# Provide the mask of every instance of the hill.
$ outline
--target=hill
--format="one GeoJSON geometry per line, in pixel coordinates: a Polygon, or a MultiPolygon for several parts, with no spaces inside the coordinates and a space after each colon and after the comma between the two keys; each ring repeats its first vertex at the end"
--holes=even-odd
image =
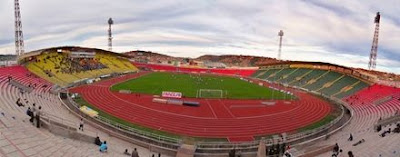
{"type": "Polygon", "coordinates": [[[0,61],[12,61],[16,59],[16,55],[0,55],[0,61]]]}
{"type": "Polygon", "coordinates": [[[247,67],[251,67],[256,66],[259,64],[277,63],[282,62],[273,58],[255,56],[239,55],[205,55],[195,58],[189,58],[175,57],[157,53],[148,51],[141,51],[137,50],[139,51],[133,51],[127,52],[124,54],[134,59],[135,61],[140,62],[164,63],[169,63],[177,61],[183,63],[187,63],[195,61],[208,62],[215,62],[222,63],[230,67],[234,66],[247,67]]]}

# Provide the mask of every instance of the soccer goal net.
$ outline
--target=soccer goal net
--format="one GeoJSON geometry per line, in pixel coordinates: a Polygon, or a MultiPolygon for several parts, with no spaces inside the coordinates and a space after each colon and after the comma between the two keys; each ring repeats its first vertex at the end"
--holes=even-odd
{"type": "Polygon", "coordinates": [[[227,92],[222,90],[214,89],[199,89],[197,92],[197,97],[200,98],[225,98],[227,94],[227,92]]]}

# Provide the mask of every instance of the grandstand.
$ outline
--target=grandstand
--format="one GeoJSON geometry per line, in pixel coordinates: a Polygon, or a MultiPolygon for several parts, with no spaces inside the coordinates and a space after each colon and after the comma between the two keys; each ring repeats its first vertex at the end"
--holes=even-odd
{"type": "Polygon", "coordinates": [[[79,81],[96,78],[113,74],[134,72],[137,70],[127,59],[122,56],[116,55],[105,51],[94,49],[88,49],[76,47],[62,47],[56,48],[36,51],[33,56],[25,56],[25,60],[21,60],[31,72],[55,84],[63,87],[79,81]]]}
{"type": "Polygon", "coordinates": [[[275,65],[267,66],[263,67],[252,75],[252,77],[260,79],[296,87],[305,89],[310,91],[314,91],[325,95],[335,97],[339,99],[353,94],[360,90],[369,86],[369,82],[361,78],[357,78],[353,75],[331,69],[325,69],[315,68],[319,66],[305,65],[300,66],[295,64],[292,65],[288,64],[283,64],[281,65],[275,65]]]}
{"type": "MultiPolygon", "coordinates": [[[[400,96],[400,89],[381,85],[374,85],[363,89],[353,95],[343,98],[343,100],[349,104],[349,108],[351,108],[354,115],[348,127],[346,127],[338,133],[328,138],[328,140],[316,143],[315,146],[327,145],[337,143],[341,146],[344,152],[350,151],[350,150],[354,152],[356,156],[400,156],[400,146],[398,143],[400,136],[395,134],[389,134],[385,137],[379,137],[381,131],[377,132],[374,127],[379,121],[379,119],[385,119],[394,116],[400,109],[400,100],[398,99],[400,96]],[[376,101],[387,97],[390,96],[394,98],[386,101],[379,104],[375,104],[376,101]],[[366,141],[359,146],[354,146],[352,145],[363,139],[366,141]],[[349,141],[347,140],[351,133],[354,137],[354,141],[349,141]]],[[[392,130],[397,126],[393,125],[385,125],[381,130],[388,130],[390,127],[392,130]]],[[[325,153],[320,156],[329,156],[331,153],[325,153]]]]}
{"type": "MultiPolygon", "coordinates": [[[[0,156],[101,156],[102,154],[98,152],[98,147],[91,143],[79,140],[64,137],[57,135],[46,129],[38,129],[29,123],[29,118],[26,114],[26,110],[33,102],[43,107],[43,119],[49,119],[45,117],[52,117],[51,120],[55,122],[62,123],[76,129],[79,122],[79,118],[71,114],[62,104],[57,95],[49,93],[51,83],[34,75],[22,66],[12,66],[10,67],[4,67],[0,68],[0,128],[1,132],[0,137],[1,144],[0,149],[0,156]],[[25,86],[25,88],[17,87],[10,82],[9,78],[25,86]],[[23,101],[24,107],[18,107],[15,103],[19,97],[23,101]],[[27,92],[26,88],[33,88],[32,92],[27,92]]],[[[88,123],[85,127],[85,133],[89,136],[100,136],[102,140],[106,140],[110,143],[109,154],[106,156],[125,156],[122,152],[127,148],[132,149],[136,147],[142,156],[147,156],[152,153],[146,148],[131,144],[117,138],[111,136],[107,133],[93,127],[88,123]]]]}
{"type": "MultiPolygon", "coordinates": [[[[260,69],[250,68],[211,68],[176,66],[162,64],[130,62],[125,56],[102,50],[76,47],[60,47],[31,52],[21,57],[18,65],[0,68],[0,156],[124,156],[123,150],[137,148],[141,157],[160,153],[164,156],[175,156],[184,152],[193,156],[226,156],[233,146],[245,156],[255,156],[260,145],[271,146],[285,141],[291,145],[290,153],[297,156],[331,156],[330,147],[337,142],[345,152],[352,150],[356,156],[400,156],[399,134],[388,133],[381,137],[384,131],[396,128],[396,121],[400,108],[400,88],[377,84],[379,78],[360,70],[324,63],[290,62],[272,62],[260,65],[260,69]],[[112,85],[147,74],[153,71],[164,71],[188,73],[201,73],[244,78],[259,85],[294,94],[299,99],[270,101],[263,102],[267,109],[260,109],[260,100],[243,100],[182,98],[182,100],[197,101],[204,105],[194,108],[162,105],[152,102],[153,95],[135,95],[109,90],[112,85]],[[80,105],[75,103],[65,89],[53,88],[57,86],[65,87],[74,86],[67,90],[76,93],[98,109],[127,121],[149,127],[155,131],[150,131],[123,125],[101,116],[94,118],[86,115],[79,110],[80,105]],[[30,124],[26,111],[33,102],[43,107],[42,128],[39,129],[30,124]],[[299,131],[312,122],[317,123],[325,119],[334,110],[325,99],[340,104],[342,113],[338,110],[336,117],[330,122],[303,132],[299,131]],[[81,139],[92,139],[97,136],[109,143],[108,154],[100,153],[96,144],[81,139]],[[226,138],[228,140],[208,141],[200,141],[183,139],[179,136],[226,138]],[[77,131],[81,117],[85,119],[85,132],[77,131]],[[158,135],[156,131],[164,131],[181,136],[158,135]],[[18,99],[22,100],[23,108],[15,104],[18,99]],[[355,137],[353,141],[346,140],[350,133],[355,137]],[[376,127],[382,125],[382,130],[377,132],[376,127]],[[364,139],[357,147],[352,145],[364,139]],[[103,76],[112,78],[103,80],[103,76]],[[86,81],[93,79],[97,82],[86,81]],[[275,116],[268,116],[271,112],[275,116]],[[68,129],[68,133],[62,132],[68,129]]],[[[241,60],[247,63],[254,60],[239,57],[229,65],[241,65],[241,60]]]]}

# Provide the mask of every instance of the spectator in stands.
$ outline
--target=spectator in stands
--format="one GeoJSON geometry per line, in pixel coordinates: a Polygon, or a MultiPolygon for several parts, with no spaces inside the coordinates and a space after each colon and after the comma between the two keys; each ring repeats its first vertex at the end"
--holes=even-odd
{"type": "Polygon", "coordinates": [[[98,135],[95,139],[95,142],[94,143],[99,146],[101,146],[102,143],[98,135]]]}
{"type": "Polygon", "coordinates": [[[27,115],[30,116],[30,120],[29,120],[32,124],[33,122],[33,114],[30,107],[29,106],[26,112],[27,115]]]}
{"type": "Polygon", "coordinates": [[[108,149],[106,141],[104,141],[100,146],[100,147],[99,151],[102,152],[107,152],[107,148],[108,149]]]}
{"type": "Polygon", "coordinates": [[[353,151],[348,151],[348,157],[354,157],[354,156],[352,152],[353,151]]]}
{"type": "Polygon", "coordinates": [[[230,157],[235,157],[235,156],[236,151],[234,147],[231,151],[230,149],[229,156],[230,157]]]}
{"type": "Polygon", "coordinates": [[[36,120],[36,124],[37,128],[40,128],[40,121],[41,111],[41,107],[40,105],[36,114],[36,118],[35,116],[36,120]]]}
{"type": "Polygon", "coordinates": [[[12,76],[9,75],[7,78],[8,80],[8,82],[9,84],[12,79],[12,76]]]}
{"type": "Polygon", "coordinates": [[[35,103],[33,103],[31,111],[32,111],[31,118],[30,120],[32,124],[34,124],[34,120],[36,112],[36,107],[35,103]]]}
{"type": "Polygon", "coordinates": [[[23,105],[20,98],[18,98],[16,102],[17,106],[22,107],[26,106],[24,105],[23,105]]]}
{"type": "Polygon", "coordinates": [[[380,125],[378,125],[376,129],[377,132],[380,132],[382,130],[382,126],[380,125]]]}
{"type": "Polygon", "coordinates": [[[292,157],[292,156],[287,150],[284,154],[284,157],[292,157]]]}
{"type": "Polygon", "coordinates": [[[128,149],[125,149],[124,154],[130,156],[131,155],[128,151],[128,149]]]}
{"type": "Polygon", "coordinates": [[[350,135],[348,139],[348,141],[352,141],[353,139],[353,137],[351,133],[350,134],[350,135]]]}
{"type": "Polygon", "coordinates": [[[132,152],[131,157],[139,157],[138,153],[136,148],[134,148],[134,150],[132,152]]]}
{"type": "Polygon", "coordinates": [[[363,139],[359,141],[356,143],[352,145],[355,146],[356,146],[360,144],[365,142],[365,140],[363,139]]]}
{"type": "Polygon", "coordinates": [[[339,152],[339,147],[337,143],[336,143],[334,147],[333,148],[333,153],[336,154],[339,152]]]}
{"type": "Polygon", "coordinates": [[[79,127],[79,130],[83,131],[84,122],[82,117],[81,119],[79,127]]]}

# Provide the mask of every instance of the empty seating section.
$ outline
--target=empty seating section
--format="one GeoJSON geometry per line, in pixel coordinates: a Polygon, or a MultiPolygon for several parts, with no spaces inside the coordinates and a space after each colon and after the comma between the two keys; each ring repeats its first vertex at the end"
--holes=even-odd
{"type": "Polygon", "coordinates": [[[6,67],[0,68],[0,82],[8,82],[9,78],[22,84],[28,88],[32,88],[36,91],[42,92],[46,92],[50,90],[52,86],[51,82],[46,81],[31,73],[26,69],[22,66],[12,66],[10,67],[6,67]]]}
{"type": "Polygon", "coordinates": [[[110,69],[115,72],[124,73],[122,72],[137,70],[128,60],[121,59],[113,55],[109,54],[101,53],[97,53],[96,56],[100,61],[100,62],[104,64],[110,69]]]}
{"type": "Polygon", "coordinates": [[[314,91],[315,90],[319,90],[317,89],[323,88],[324,85],[328,83],[337,79],[342,76],[342,74],[330,71],[329,72],[325,74],[318,78],[314,79],[313,79],[309,82],[308,83],[304,88],[314,91]]]}
{"type": "Polygon", "coordinates": [[[272,76],[270,75],[272,75],[279,71],[279,69],[269,69],[269,70],[261,74],[258,78],[261,79],[266,79],[270,77],[272,76]]]}
{"type": "MultiPolygon", "coordinates": [[[[382,131],[376,132],[373,127],[380,118],[385,118],[393,116],[395,112],[400,110],[400,89],[398,88],[390,87],[382,85],[372,85],[359,91],[353,95],[343,98],[343,100],[349,104],[349,106],[353,111],[354,115],[350,123],[338,133],[331,136],[328,140],[315,143],[316,146],[320,146],[326,144],[333,144],[338,143],[345,153],[350,150],[357,156],[399,156],[399,146],[398,142],[400,138],[399,134],[393,133],[389,134],[384,137],[378,136],[389,128],[393,129],[396,125],[383,126],[382,131]],[[390,96],[393,98],[378,105],[373,103],[379,100],[390,96]],[[366,141],[359,146],[352,146],[353,144],[363,139],[366,141]],[[354,138],[352,142],[348,141],[349,134],[352,134],[354,138]]],[[[325,156],[329,153],[325,154],[325,156]]]]}
{"type": "Polygon", "coordinates": [[[301,75],[302,77],[303,75],[308,73],[308,72],[312,70],[310,69],[299,68],[292,73],[288,75],[282,79],[277,82],[279,82],[283,83],[288,84],[298,79],[301,79],[301,75]]]}
{"type": "Polygon", "coordinates": [[[329,87],[322,89],[320,92],[326,95],[333,95],[341,91],[344,87],[349,86],[350,86],[355,83],[359,81],[359,80],[350,76],[346,75],[347,76],[344,76],[329,87]]]}
{"type": "Polygon", "coordinates": [[[296,70],[296,69],[289,68],[285,68],[278,72],[273,76],[272,77],[270,80],[273,81],[278,81],[284,78],[285,77],[286,77],[292,73],[292,72],[296,70]]]}
{"type": "Polygon", "coordinates": [[[314,69],[302,68],[282,68],[274,69],[267,69],[259,70],[252,75],[252,77],[256,78],[284,84],[287,84],[291,86],[301,87],[313,91],[320,92],[323,94],[330,96],[334,96],[338,98],[342,98],[352,94],[368,86],[365,82],[351,76],[343,74],[333,71],[314,69]]]}
{"type": "Polygon", "coordinates": [[[357,82],[347,88],[345,86],[345,88],[342,92],[337,94],[337,95],[334,96],[338,98],[343,98],[345,97],[353,94],[360,90],[365,88],[369,86],[368,84],[362,81],[358,81],[360,82],[357,82]]]}
{"type": "Polygon", "coordinates": [[[323,70],[313,69],[310,73],[302,77],[298,80],[295,80],[295,82],[292,82],[291,85],[294,86],[301,87],[305,85],[311,80],[317,78],[321,76],[325,73],[327,72],[323,70]]]}
{"type": "Polygon", "coordinates": [[[62,86],[66,86],[71,83],[81,80],[89,78],[95,78],[104,75],[113,73],[117,73],[132,72],[137,70],[128,60],[119,58],[112,54],[96,53],[95,57],[91,59],[85,59],[69,58],[67,53],[49,52],[44,52],[36,57],[35,55],[36,59],[31,61],[26,64],[26,66],[30,71],[39,76],[55,84],[62,86]]]}
{"type": "Polygon", "coordinates": [[[268,70],[258,70],[252,74],[251,77],[256,78],[258,78],[259,75],[267,71],[268,70]]]}

